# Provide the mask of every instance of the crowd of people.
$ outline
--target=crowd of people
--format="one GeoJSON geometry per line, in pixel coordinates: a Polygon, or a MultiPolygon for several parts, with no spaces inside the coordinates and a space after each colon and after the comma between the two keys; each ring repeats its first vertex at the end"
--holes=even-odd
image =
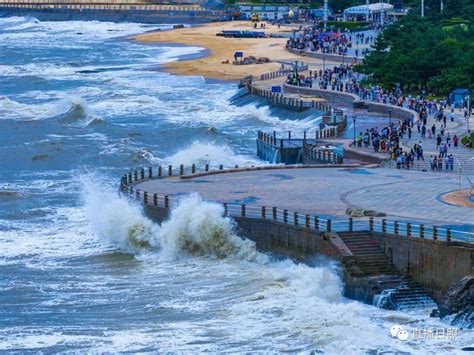
{"type": "Polygon", "coordinates": [[[313,26],[301,29],[299,36],[289,39],[286,46],[290,49],[294,49],[331,54],[347,55],[348,49],[354,47],[354,40],[355,42],[355,57],[363,56],[368,52],[368,48],[358,48],[359,43],[368,45],[374,43],[374,37],[366,35],[363,31],[355,34],[349,31],[324,31],[313,26]]]}
{"type": "Polygon", "coordinates": [[[373,147],[374,151],[389,154],[399,168],[409,168],[414,166],[415,159],[425,161],[423,143],[424,139],[435,139],[437,154],[430,157],[430,165],[432,170],[449,170],[454,170],[454,154],[449,154],[453,148],[457,148],[460,140],[457,135],[452,136],[447,130],[447,121],[455,121],[454,105],[449,105],[447,100],[429,100],[421,95],[416,97],[403,95],[399,89],[393,90],[387,90],[377,86],[367,88],[362,86],[355,73],[351,64],[342,64],[329,68],[309,71],[308,75],[302,75],[297,72],[289,74],[286,81],[288,84],[344,92],[355,94],[363,100],[396,106],[415,111],[414,118],[408,118],[395,125],[391,125],[380,130],[375,128],[359,134],[357,138],[357,146],[373,147]],[[420,140],[410,150],[404,150],[400,144],[400,139],[404,137],[412,140],[416,131],[420,140]],[[432,115],[435,121],[432,125],[428,125],[428,115],[432,115]]]}

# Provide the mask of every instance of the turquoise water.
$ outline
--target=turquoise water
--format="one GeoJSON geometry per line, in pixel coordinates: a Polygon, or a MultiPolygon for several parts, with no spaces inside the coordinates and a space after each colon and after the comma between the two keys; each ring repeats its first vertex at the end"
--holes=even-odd
{"type": "Polygon", "coordinates": [[[293,120],[261,103],[230,104],[228,99],[238,91],[235,83],[209,82],[200,77],[178,77],[158,70],[163,63],[203,54],[203,49],[194,47],[145,45],[126,40],[130,35],[156,29],[155,25],[101,23],[97,22],[40,22],[33,18],[0,18],[0,351],[56,352],[81,350],[86,351],[198,352],[205,351],[322,351],[330,353],[351,353],[369,350],[438,351],[453,352],[470,340],[401,342],[390,337],[388,329],[395,322],[411,327],[441,324],[424,313],[410,314],[390,312],[345,299],[342,295],[342,283],[338,266],[325,261],[312,267],[270,257],[256,251],[253,245],[236,238],[228,221],[221,217],[219,207],[193,198],[183,205],[166,225],[158,226],[144,217],[140,208],[120,198],[116,191],[120,176],[131,167],[160,164],[223,164],[228,166],[260,163],[255,156],[255,138],[258,130],[299,131],[315,129],[318,117],[293,120]],[[189,249],[190,240],[198,247],[189,249]],[[208,239],[217,234],[219,241],[208,239]]]}

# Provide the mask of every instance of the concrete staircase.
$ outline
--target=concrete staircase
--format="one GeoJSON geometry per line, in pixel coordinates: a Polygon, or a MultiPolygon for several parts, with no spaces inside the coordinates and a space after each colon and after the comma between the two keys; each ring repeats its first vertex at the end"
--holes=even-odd
{"type": "Polygon", "coordinates": [[[437,304],[433,300],[426,292],[421,285],[407,278],[401,278],[398,280],[391,280],[399,283],[393,288],[386,288],[380,294],[375,296],[374,299],[373,304],[379,308],[404,311],[424,309],[432,309],[437,308],[437,304]]]}
{"type": "Polygon", "coordinates": [[[378,290],[373,298],[372,303],[379,308],[404,311],[424,309],[432,309],[438,307],[433,300],[419,284],[406,277],[401,276],[396,268],[385,254],[378,241],[365,232],[354,232],[352,233],[338,233],[341,239],[354,256],[351,259],[351,268],[354,273],[352,276],[364,278],[368,279],[374,289],[378,290]]]}
{"type": "Polygon", "coordinates": [[[398,272],[381,248],[379,243],[370,236],[365,233],[352,233],[348,234],[340,233],[340,237],[355,257],[354,259],[358,268],[365,276],[382,275],[389,275],[398,274],[398,272]]]}

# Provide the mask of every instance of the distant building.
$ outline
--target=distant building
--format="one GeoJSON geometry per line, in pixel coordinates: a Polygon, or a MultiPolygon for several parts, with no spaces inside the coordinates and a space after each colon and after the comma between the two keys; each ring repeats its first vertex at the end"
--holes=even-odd
{"type": "Polygon", "coordinates": [[[236,6],[236,8],[240,14],[240,18],[245,19],[250,19],[254,14],[258,15],[259,20],[268,21],[274,21],[285,20],[289,18],[289,17],[298,18],[299,14],[299,10],[297,6],[284,5],[284,4],[276,6],[277,5],[246,5],[242,4],[236,6]]]}
{"type": "Polygon", "coordinates": [[[372,4],[355,6],[345,9],[343,13],[343,20],[362,21],[380,23],[382,17],[388,17],[390,13],[392,13],[394,9],[393,5],[385,3],[374,3],[372,4]]]}

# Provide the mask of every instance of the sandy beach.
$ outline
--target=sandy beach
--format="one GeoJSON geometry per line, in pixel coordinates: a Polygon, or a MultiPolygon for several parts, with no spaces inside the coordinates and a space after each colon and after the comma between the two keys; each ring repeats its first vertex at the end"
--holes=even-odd
{"type": "MultiPolygon", "coordinates": [[[[223,30],[253,30],[252,22],[246,21],[239,22],[228,22],[207,24],[199,27],[175,29],[171,31],[146,33],[133,37],[134,40],[151,43],[177,43],[202,47],[210,50],[210,55],[203,58],[188,60],[167,64],[167,71],[175,74],[186,75],[199,75],[209,78],[225,80],[238,80],[247,75],[259,75],[279,68],[280,64],[274,61],[281,60],[289,61],[300,60],[304,58],[290,53],[285,49],[287,38],[242,39],[217,37],[216,34],[223,30]],[[264,64],[240,65],[231,65],[235,51],[243,51],[245,56],[267,57],[273,62],[264,64]],[[227,59],[231,64],[223,64],[227,59]]],[[[267,35],[292,32],[292,28],[283,26],[280,28],[267,24],[265,31],[267,35]]]]}

